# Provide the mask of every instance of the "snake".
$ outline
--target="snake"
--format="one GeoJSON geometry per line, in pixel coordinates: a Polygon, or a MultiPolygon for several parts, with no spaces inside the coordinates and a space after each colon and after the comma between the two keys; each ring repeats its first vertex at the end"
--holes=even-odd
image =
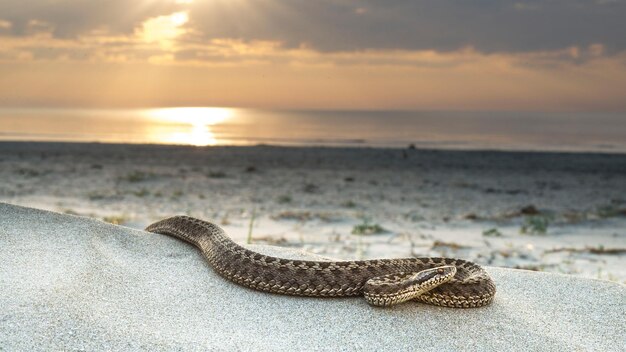
{"type": "Polygon", "coordinates": [[[493,281],[482,267],[472,262],[460,259],[434,257],[345,261],[326,261],[292,260],[265,255],[248,249],[236,243],[217,224],[187,216],[173,216],[154,223],[145,228],[148,232],[175,237],[198,247],[212,268],[221,276],[237,284],[253,289],[276,294],[315,297],[340,297],[363,296],[371,306],[387,307],[410,301],[415,301],[443,307],[462,308],[475,308],[488,305],[493,301],[496,289],[493,281]]]}

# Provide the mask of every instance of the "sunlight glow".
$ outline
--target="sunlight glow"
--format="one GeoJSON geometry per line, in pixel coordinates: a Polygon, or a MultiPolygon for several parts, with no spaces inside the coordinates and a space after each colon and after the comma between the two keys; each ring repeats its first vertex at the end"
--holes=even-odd
{"type": "Polygon", "coordinates": [[[166,108],[149,110],[149,116],[163,122],[180,123],[189,124],[195,126],[200,126],[213,125],[222,122],[227,119],[232,115],[231,109],[226,108],[204,107],[181,107],[177,108],[166,108]]]}
{"type": "Polygon", "coordinates": [[[159,42],[166,46],[170,45],[169,41],[184,33],[184,29],[179,28],[189,21],[187,12],[177,12],[167,16],[161,16],[149,19],[144,22],[142,32],[144,40],[148,42],[159,42]]]}
{"type": "Polygon", "coordinates": [[[184,24],[188,21],[188,17],[187,13],[183,12],[177,12],[179,13],[175,13],[170,16],[170,20],[172,23],[173,24],[178,27],[184,24]]]}
{"type": "Polygon", "coordinates": [[[201,107],[181,107],[179,108],[165,108],[148,110],[148,117],[164,124],[183,125],[174,127],[172,132],[161,135],[159,138],[163,143],[184,144],[189,144],[199,146],[216,145],[218,141],[210,127],[223,122],[231,117],[233,113],[231,109],[223,108],[201,107]]]}

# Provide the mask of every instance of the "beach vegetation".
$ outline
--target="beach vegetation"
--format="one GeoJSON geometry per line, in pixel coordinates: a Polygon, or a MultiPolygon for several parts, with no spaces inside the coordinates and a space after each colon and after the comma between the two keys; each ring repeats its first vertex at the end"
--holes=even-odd
{"type": "Polygon", "coordinates": [[[404,219],[408,220],[412,222],[417,222],[426,220],[425,219],[425,217],[417,211],[412,210],[404,214],[403,215],[404,219]]]}
{"type": "Polygon", "coordinates": [[[539,235],[546,235],[551,219],[549,216],[538,215],[536,216],[529,216],[525,217],[524,222],[520,229],[520,233],[524,234],[539,235]]]}
{"type": "Polygon", "coordinates": [[[277,220],[293,220],[301,222],[304,222],[316,219],[326,222],[331,222],[340,220],[340,217],[335,214],[328,212],[312,212],[308,211],[288,210],[289,211],[284,211],[272,216],[272,219],[277,220]]]}
{"type": "Polygon", "coordinates": [[[453,250],[457,250],[471,248],[467,246],[456,242],[449,242],[437,240],[435,240],[432,245],[432,249],[437,248],[445,247],[449,248],[453,250]]]}
{"type": "Polygon", "coordinates": [[[253,243],[252,242],[252,238],[254,222],[256,217],[256,209],[254,208],[253,207],[250,220],[249,225],[246,243],[249,244],[253,243]]]}
{"type": "Polygon", "coordinates": [[[92,201],[104,199],[107,196],[101,192],[93,191],[87,194],[88,199],[92,201]]]}
{"type": "Polygon", "coordinates": [[[128,221],[129,219],[127,216],[123,215],[114,215],[110,216],[106,216],[102,218],[103,221],[116,225],[122,224],[128,221]]]}
{"type": "Polygon", "coordinates": [[[284,211],[272,216],[273,219],[278,220],[294,220],[302,222],[308,221],[313,219],[313,215],[311,212],[305,211],[294,211],[290,210],[288,211],[284,211]]]}
{"type": "Polygon", "coordinates": [[[316,185],[311,183],[307,183],[303,188],[303,190],[305,193],[309,193],[311,194],[315,193],[319,193],[320,189],[319,186],[316,185]]]}
{"type": "Polygon", "coordinates": [[[183,195],[183,191],[181,190],[176,190],[172,192],[172,194],[171,198],[178,198],[182,196],[183,195]]]}
{"type": "Polygon", "coordinates": [[[387,232],[383,227],[376,223],[370,223],[368,218],[364,218],[362,223],[354,226],[351,233],[357,235],[366,235],[379,234],[387,232]]]}
{"type": "Polygon", "coordinates": [[[41,175],[41,173],[37,170],[29,168],[19,168],[18,170],[17,168],[17,173],[21,175],[21,176],[30,177],[36,177],[41,175]]]}
{"type": "Polygon", "coordinates": [[[135,170],[131,172],[120,178],[123,180],[133,183],[145,181],[149,176],[150,175],[146,173],[141,171],[135,170]]]}
{"type": "Polygon", "coordinates": [[[596,208],[596,213],[598,217],[603,218],[608,218],[620,216],[626,216],[626,208],[621,208],[614,204],[606,204],[608,205],[603,205],[596,208]]]}
{"type": "Polygon", "coordinates": [[[224,226],[230,225],[231,223],[229,216],[230,215],[229,212],[226,212],[222,217],[220,221],[220,224],[224,226]]]}
{"type": "Polygon", "coordinates": [[[586,218],[588,218],[586,213],[573,211],[569,211],[567,212],[562,214],[562,215],[566,222],[571,223],[576,223],[581,222],[588,219],[586,218]]]}
{"type": "Polygon", "coordinates": [[[354,202],[355,201],[349,200],[343,203],[342,204],[343,207],[350,208],[354,208],[358,205],[354,202]]]}
{"type": "Polygon", "coordinates": [[[139,189],[141,190],[133,191],[132,194],[138,197],[144,197],[150,194],[150,193],[147,189],[143,188],[139,189]]]}
{"type": "Polygon", "coordinates": [[[474,213],[467,213],[463,218],[467,220],[479,220],[480,218],[481,217],[474,213]]]}
{"type": "Polygon", "coordinates": [[[221,171],[212,171],[207,174],[207,176],[210,178],[218,179],[222,178],[226,178],[227,176],[227,174],[225,172],[221,171]]]}
{"type": "Polygon", "coordinates": [[[488,237],[501,237],[503,236],[501,232],[496,228],[489,228],[491,229],[484,230],[482,233],[483,236],[488,237]]]}
{"type": "Polygon", "coordinates": [[[63,212],[65,214],[72,215],[76,215],[76,216],[80,215],[79,213],[72,209],[66,208],[68,209],[64,209],[63,212]]]}
{"type": "Polygon", "coordinates": [[[518,264],[520,265],[511,266],[515,269],[518,269],[534,271],[545,271],[546,267],[546,265],[542,264],[518,264]]]}
{"type": "Polygon", "coordinates": [[[280,204],[284,204],[291,203],[292,201],[292,197],[289,195],[280,195],[277,200],[278,203],[280,204]]]}

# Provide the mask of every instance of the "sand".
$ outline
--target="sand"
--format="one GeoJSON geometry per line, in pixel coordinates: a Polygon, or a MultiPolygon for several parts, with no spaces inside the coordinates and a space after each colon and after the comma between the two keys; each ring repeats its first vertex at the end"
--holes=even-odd
{"type": "MultiPolygon", "coordinates": [[[[626,287],[622,284],[563,275],[487,267],[497,284],[498,292],[493,305],[481,309],[463,310],[434,307],[412,302],[389,309],[371,308],[362,298],[322,299],[289,297],[252,291],[226,281],[215,274],[194,247],[166,236],[152,234],[91,219],[4,204],[0,204],[0,307],[0,349],[9,351],[66,350],[102,351],[107,350],[169,350],[186,351],[209,350],[302,350],[339,351],[343,350],[482,351],[617,351],[626,349],[626,287]]],[[[279,256],[300,258],[312,256],[295,250],[253,245],[252,249],[279,256]]]]}
{"type": "Polygon", "coordinates": [[[536,270],[626,282],[626,154],[598,154],[415,150],[361,148],[205,147],[47,143],[0,143],[0,201],[72,214],[83,215],[139,229],[156,220],[176,214],[185,214],[220,223],[235,240],[246,241],[251,228],[251,243],[297,248],[336,258],[364,258],[422,256],[451,256],[472,260],[484,265],[536,270]]]}

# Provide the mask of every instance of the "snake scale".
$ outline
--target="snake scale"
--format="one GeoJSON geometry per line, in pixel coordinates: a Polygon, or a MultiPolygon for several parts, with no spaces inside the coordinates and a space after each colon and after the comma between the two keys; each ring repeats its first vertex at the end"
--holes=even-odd
{"type": "Polygon", "coordinates": [[[188,242],[198,247],[215,271],[227,279],[249,288],[279,294],[316,297],[331,297],[364,296],[368,303],[375,306],[389,306],[410,300],[414,300],[438,306],[461,308],[471,308],[485,306],[492,302],[496,291],[495,285],[483,268],[474,263],[459,259],[430,257],[424,258],[385,259],[354,261],[315,261],[293,260],[267,256],[247,249],[233,242],[219,226],[205,221],[185,216],[175,216],[157,222],[148,226],[145,231],[173,236],[188,242]]]}

